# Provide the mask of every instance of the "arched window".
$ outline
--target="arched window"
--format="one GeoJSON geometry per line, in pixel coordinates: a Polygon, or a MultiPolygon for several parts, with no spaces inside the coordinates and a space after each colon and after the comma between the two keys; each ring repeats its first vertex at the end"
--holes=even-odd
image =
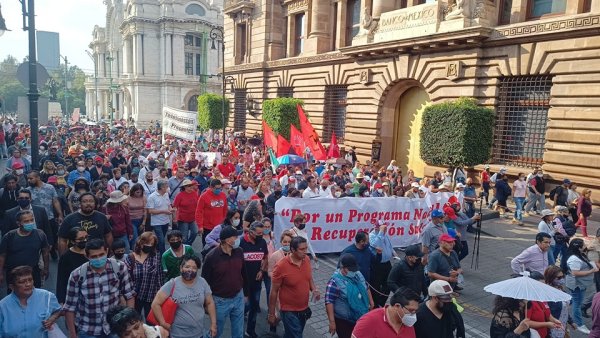
{"type": "Polygon", "coordinates": [[[198,95],[194,95],[189,99],[188,104],[188,110],[191,111],[197,111],[198,109],[198,95]]]}
{"type": "Polygon", "coordinates": [[[197,4],[191,4],[187,6],[185,10],[186,14],[190,15],[194,15],[201,16],[201,17],[206,15],[206,11],[205,10],[201,5],[197,4]]]}

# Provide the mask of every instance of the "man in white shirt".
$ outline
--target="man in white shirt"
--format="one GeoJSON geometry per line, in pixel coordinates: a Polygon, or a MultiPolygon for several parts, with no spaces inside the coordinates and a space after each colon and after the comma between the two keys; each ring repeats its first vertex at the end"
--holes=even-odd
{"type": "Polygon", "coordinates": [[[171,203],[167,192],[168,188],[168,181],[159,181],[157,184],[156,191],[149,195],[146,208],[151,217],[150,223],[158,239],[158,245],[161,255],[165,250],[165,235],[171,222],[171,216],[174,211],[171,206],[171,203]]]}
{"type": "Polygon", "coordinates": [[[148,196],[153,193],[157,190],[157,183],[154,179],[151,172],[147,172],[145,175],[145,179],[141,182],[141,184],[144,190],[146,196],[148,196]]]}
{"type": "Polygon", "coordinates": [[[306,180],[308,185],[308,186],[303,192],[302,197],[305,198],[315,198],[320,197],[320,191],[318,187],[317,186],[317,182],[315,177],[313,176],[308,176],[306,180]]]}
{"type": "Polygon", "coordinates": [[[320,185],[319,188],[319,196],[322,197],[327,197],[332,196],[331,191],[330,184],[329,180],[325,179],[323,180],[322,180],[320,185]]]}
{"type": "Polygon", "coordinates": [[[238,208],[240,212],[244,211],[251,198],[254,194],[253,188],[249,187],[249,179],[247,178],[243,178],[240,185],[236,188],[237,194],[236,201],[237,199],[238,204],[238,208]]]}

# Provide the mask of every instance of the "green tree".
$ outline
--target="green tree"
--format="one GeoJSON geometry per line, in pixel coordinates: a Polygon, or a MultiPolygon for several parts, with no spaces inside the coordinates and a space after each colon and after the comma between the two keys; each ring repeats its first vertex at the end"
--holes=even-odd
{"type": "MultiPolygon", "coordinates": [[[[215,129],[219,130],[223,128],[223,97],[212,93],[207,93],[199,96],[198,99],[198,127],[203,130],[215,129]]],[[[225,98],[225,125],[227,125],[229,118],[230,104],[229,100],[225,98]]]]}
{"type": "Polygon", "coordinates": [[[0,99],[3,103],[2,110],[6,112],[16,112],[18,99],[19,96],[25,96],[27,91],[25,87],[17,80],[16,73],[19,64],[16,58],[15,58],[9,54],[0,64],[0,99]]]}
{"type": "Polygon", "coordinates": [[[423,121],[421,131],[420,156],[426,162],[433,165],[455,167],[472,166],[486,162],[490,159],[493,136],[493,127],[496,113],[491,109],[479,106],[474,99],[466,98],[460,98],[454,101],[449,101],[431,105],[426,108],[423,114],[423,121]]]}
{"type": "Polygon", "coordinates": [[[303,100],[292,98],[276,98],[263,101],[263,119],[276,134],[280,134],[289,141],[290,137],[290,128],[293,123],[300,131],[300,126],[297,108],[298,104],[303,105],[303,100]]]}

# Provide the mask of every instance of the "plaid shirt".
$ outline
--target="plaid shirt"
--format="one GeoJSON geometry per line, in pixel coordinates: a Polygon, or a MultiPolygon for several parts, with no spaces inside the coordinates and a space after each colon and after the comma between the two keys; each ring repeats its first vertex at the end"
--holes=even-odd
{"type": "Polygon", "coordinates": [[[126,256],[124,261],[128,268],[130,277],[136,293],[136,299],[147,302],[152,302],[156,294],[160,289],[163,283],[163,275],[159,254],[149,255],[143,263],[135,260],[133,254],[131,254],[126,256]]]}
{"type": "Polygon", "coordinates": [[[74,312],[76,315],[76,325],[79,332],[89,335],[97,336],[110,333],[110,329],[108,324],[105,319],[105,315],[108,309],[119,304],[121,295],[126,299],[132,299],[135,295],[133,287],[129,280],[129,276],[125,264],[118,262],[118,271],[113,271],[113,264],[110,258],[103,272],[97,273],[86,263],[72,272],[69,278],[65,304],[64,302],[63,311],[74,312]],[[87,265],[87,271],[85,276],[81,276],[83,266],[87,265]]]}
{"type": "Polygon", "coordinates": [[[326,287],[325,298],[325,304],[334,304],[336,299],[340,296],[340,291],[334,279],[332,278],[331,278],[328,283],[326,287]]]}

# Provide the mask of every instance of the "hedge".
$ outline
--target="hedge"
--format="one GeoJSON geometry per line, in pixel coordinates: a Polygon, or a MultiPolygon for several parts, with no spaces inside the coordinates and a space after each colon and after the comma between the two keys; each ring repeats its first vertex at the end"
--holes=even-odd
{"type": "MultiPolygon", "coordinates": [[[[214,129],[223,129],[223,121],[222,110],[223,98],[222,96],[210,93],[199,95],[198,100],[198,127],[203,130],[214,129]]],[[[225,99],[225,124],[226,126],[229,119],[230,103],[228,99],[225,99]]]]}
{"type": "Polygon", "coordinates": [[[263,110],[262,115],[263,119],[276,134],[281,134],[285,139],[290,140],[290,127],[293,123],[300,131],[300,125],[297,110],[297,104],[303,105],[303,100],[292,98],[276,98],[274,99],[264,100],[262,108],[263,110]]]}
{"type": "Polygon", "coordinates": [[[474,99],[466,98],[459,99],[428,106],[423,113],[423,122],[421,128],[420,156],[425,162],[432,165],[453,167],[472,166],[485,163],[490,159],[493,137],[493,129],[495,118],[495,112],[491,109],[479,106],[474,99]]]}

